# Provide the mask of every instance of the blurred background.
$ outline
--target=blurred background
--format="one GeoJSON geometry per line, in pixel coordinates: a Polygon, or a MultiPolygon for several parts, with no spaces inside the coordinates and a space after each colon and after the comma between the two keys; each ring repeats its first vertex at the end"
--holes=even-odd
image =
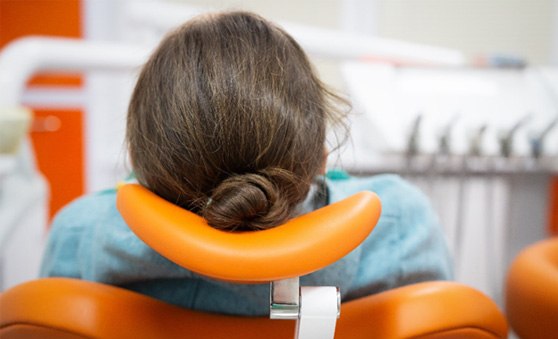
{"type": "Polygon", "coordinates": [[[455,259],[456,279],[484,291],[501,304],[504,274],[512,258],[526,245],[558,233],[558,0],[491,0],[366,0],[284,1],[144,0],[0,0],[0,175],[0,285],[3,289],[36,276],[50,220],[61,207],[82,194],[116,186],[129,172],[123,140],[127,102],[140,65],[164,34],[194,15],[212,10],[251,10],[283,26],[306,50],[324,81],[351,99],[353,107],[351,139],[330,158],[329,168],[344,169],[357,176],[389,172],[399,174],[415,183],[428,195],[439,216],[455,259]]]}

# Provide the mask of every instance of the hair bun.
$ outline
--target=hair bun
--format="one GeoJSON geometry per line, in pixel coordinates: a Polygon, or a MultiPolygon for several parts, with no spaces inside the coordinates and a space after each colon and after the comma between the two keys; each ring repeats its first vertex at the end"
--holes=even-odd
{"type": "Polygon", "coordinates": [[[234,231],[235,230],[259,230],[271,228],[285,222],[290,216],[291,206],[287,197],[289,193],[279,188],[296,187],[296,177],[293,173],[280,169],[271,169],[258,172],[232,176],[220,183],[214,190],[207,204],[202,210],[202,215],[210,225],[218,229],[234,231]]]}

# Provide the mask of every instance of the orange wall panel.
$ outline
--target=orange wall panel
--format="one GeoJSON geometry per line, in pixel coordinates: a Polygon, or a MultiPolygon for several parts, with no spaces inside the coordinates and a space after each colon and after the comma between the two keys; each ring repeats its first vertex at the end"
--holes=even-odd
{"type": "MultiPolygon", "coordinates": [[[[80,38],[82,35],[81,16],[81,1],[77,0],[0,0],[0,48],[13,40],[26,35],[48,35],[75,38],[80,38]]],[[[64,76],[49,74],[43,74],[33,78],[30,83],[33,85],[52,85],[79,86],[83,83],[80,76],[64,76]]]]}
{"type": "Polygon", "coordinates": [[[50,218],[54,215],[59,209],[77,197],[83,194],[85,185],[84,170],[83,117],[82,111],[78,110],[35,109],[32,127],[31,138],[36,154],[36,159],[41,172],[48,178],[50,185],[50,218]]]}
{"type": "MultiPolygon", "coordinates": [[[[42,109],[38,108],[35,113],[31,135],[35,151],[39,169],[47,179],[51,190],[50,211],[50,217],[65,204],[84,193],[85,180],[84,175],[83,112],[77,109],[71,110],[42,109]]],[[[82,4],[80,0],[0,0],[0,48],[17,38],[30,35],[43,35],[76,38],[82,38],[82,22],[81,18],[82,4]]],[[[47,74],[41,74],[30,81],[29,85],[56,88],[60,86],[82,88],[82,78],[78,76],[47,74]]]]}

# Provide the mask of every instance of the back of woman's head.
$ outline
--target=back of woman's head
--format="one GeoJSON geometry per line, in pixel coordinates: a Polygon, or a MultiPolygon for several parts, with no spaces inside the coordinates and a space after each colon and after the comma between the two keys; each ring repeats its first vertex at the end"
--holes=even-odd
{"type": "Polygon", "coordinates": [[[334,102],[340,99],[325,88],[315,75],[307,58],[297,43],[281,29],[252,13],[232,12],[200,16],[190,21],[166,37],[144,67],[140,75],[129,107],[127,127],[127,138],[133,167],[139,181],[160,196],[203,216],[216,228],[232,230],[264,229],[280,224],[293,215],[296,206],[305,198],[312,180],[319,172],[324,160],[325,129],[327,120],[338,115],[334,102]]]}

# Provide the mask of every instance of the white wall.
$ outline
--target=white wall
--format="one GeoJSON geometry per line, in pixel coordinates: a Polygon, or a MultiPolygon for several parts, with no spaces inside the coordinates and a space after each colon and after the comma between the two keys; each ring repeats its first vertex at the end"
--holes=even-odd
{"type": "Polygon", "coordinates": [[[491,53],[500,52],[520,55],[537,64],[545,64],[549,62],[553,41],[553,27],[555,23],[555,0],[545,0],[526,1],[522,0],[470,0],[466,1],[458,0],[377,0],[377,34],[382,36],[454,48],[473,56],[483,53],[491,53]]]}

